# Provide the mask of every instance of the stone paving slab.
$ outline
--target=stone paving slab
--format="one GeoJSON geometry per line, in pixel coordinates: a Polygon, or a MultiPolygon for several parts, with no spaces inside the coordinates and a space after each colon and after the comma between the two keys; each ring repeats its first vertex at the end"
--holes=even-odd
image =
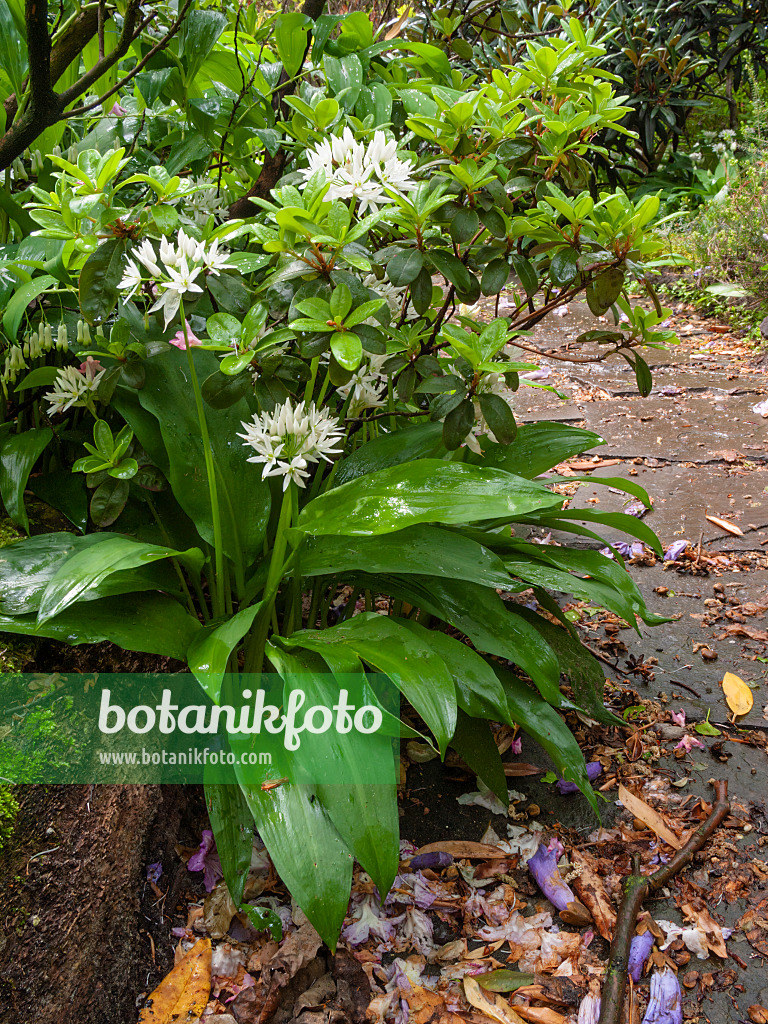
{"type": "MultiPolygon", "coordinates": [[[[703,543],[719,550],[760,550],[760,541],[768,539],[768,467],[763,466],[748,471],[717,465],[698,465],[691,468],[675,465],[654,468],[625,464],[598,470],[591,474],[592,478],[619,477],[633,480],[643,486],[654,501],[654,508],[643,517],[643,521],[655,531],[665,546],[684,537],[696,544],[703,530],[703,543]],[[706,513],[731,521],[745,533],[742,537],[732,536],[705,520],[706,513]],[[629,469],[637,470],[635,475],[630,476],[629,469]]],[[[610,512],[622,511],[632,498],[598,483],[581,485],[570,504],[571,508],[610,512]]],[[[611,541],[628,539],[617,530],[600,529],[601,534],[611,541]]]]}
{"type": "Polygon", "coordinates": [[[584,415],[580,407],[571,399],[562,400],[555,393],[539,388],[521,385],[518,391],[509,395],[511,399],[515,415],[521,422],[541,420],[552,420],[562,422],[577,422],[584,420],[584,415]]]}
{"type": "Polygon", "coordinates": [[[765,458],[768,436],[768,422],[752,411],[755,401],[753,395],[715,396],[710,397],[688,396],[626,399],[611,402],[608,408],[600,401],[584,405],[587,428],[598,432],[608,443],[600,449],[601,456],[622,457],[653,457],[676,461],[707,462],[717,458],[716,452],[737,449],[750,459],[765,458]]]}
{"type": "MultiPolygon", "coordinates": [[[[768,392],[768,382],[763,374],[746,374],[725,370],[696,369],[688,367],[664,366],[656,369],[653,374],[653,387],[652,398],[667,397],[664,393],[664,388],[680,388],[689,393],[706,392],[718,392],[728,394],[753,394],[755,404],[768,392]]],[[[639,397],[634,374],[628,366],[624,372],[621,366],[610,363],[582,367],[574,364],[558,364],[544,360],[542,364],[552,368],[555,380],[561,373],[566,380],[576,386],[584,386],[603,389],[613,395],[639,397]]]]}

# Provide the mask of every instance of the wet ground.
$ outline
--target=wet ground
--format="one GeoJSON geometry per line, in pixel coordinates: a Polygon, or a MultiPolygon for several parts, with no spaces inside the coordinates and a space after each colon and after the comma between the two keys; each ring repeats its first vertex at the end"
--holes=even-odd
{"type": "MultiPolygon", "coordinates": [[[[568,346],[579,333],[601,326],[583,303],[571,303],[567,317],[549,317],[535,332],[537,344],[566,358],[544,358],[541,363],[552,375],[541,383],[553,384],[566,398],[534,388],[520,389],[513,404],[519,421],[550,419],[582,425],[598,433],[608,443],[577,459],[573,474],[584,475],[591,460],[598,464],[591,478],[618,477],[639,482],[653,498],[653,509],[643,517],[665,546],[686,538],[694,555],[680,564],[664,564],[645,554],[631,569],[650,609],[672,619],[657,628],[642,627],[639,634],[584,606],[569,605],[589,646],[603,658],[609,688],[629,689],[652,717],[669,720],[668,709],[685,710],[688,722],[710,721],[728,726],[730,714],[720,683],[726,671],[734,672],[752,687],[755,707],[726,736],[701,738],[707,749],[674,754],[674,726],[661,726],[660,748],[649,764],[687,792],[710,799],[710,778],[728,779],[731,797],[747,811],[753,824],[736,834],[734,861],[764,860],[767,761],[765,747],[738,741],[768,731],[768,634],[764,620],[768,601],[768,421],[752,410],[768,396],[768,378],[755,355],[723,326],[681,311],[672,318],[681,343],[668,351],[651,350],[645,355],[653,370],[654,388],[649,398],[639,397],[631,369],[616,357],[602,365],[568,362],[568,346]],[[735,534],[707,519],[709,514],[739,529],[735,534]]],[[[410,767],[401,834],[421,845],[442,838],[479,839],[490,822],[503,835],[504,819],[478,808],[460,806],[456,798],[467,789],[466,778],[430,764],[410,767]]],[[[768,972],[764,959],[738,930],[728,943],[731,959],[692,960],[679,974],[692,969],[715,978],[699,1003],[702,987],[686,990],[686,1018],[719,1022],[749,1020],[748,1007],[768,1004],[768,972]]],[[[583,797],[563,797],[539,778],[510,778],[509,785],[525,797],[514,805],[524,817],[531,806],[541,824],[561,823],[585,841],[597,824],[583,797]]],[[[617,490],[588,482],[574,485],[570,507],[620,512],[632,498],[617,490]]],[[[766,885],[758,881],[750,896],[709,907],[723,925],[733,925],[766,885]]],[[[520,759],[547,770],[551,765],[545,753],[525,738],[520,759]]],[[[671,898],[653,903],[654,916],[680,922],[680,912],[671,898]]],[[[609,827],[621,810],[608,790],[602,812],[603,824],[609,827]]],[[[725,865],[711,864],[698,869],[717,875],[725,865]]],[[[610,541],[630,539],[608,529],[603,535],[610,541]]]]}

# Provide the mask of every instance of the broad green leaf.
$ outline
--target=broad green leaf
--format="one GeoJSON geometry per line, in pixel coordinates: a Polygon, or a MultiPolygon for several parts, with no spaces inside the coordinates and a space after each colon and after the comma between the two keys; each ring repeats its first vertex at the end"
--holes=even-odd
{"type": "Polygon", "coordinates": [[[492,393],[485,393],[478,396],[482,413],[490,429],[498,442],[504,445],[509,445],[513,442],[517,432],[517,425],[512,410],[507,402],[499,395],[492,393]]]}
{"type": "Polygon", "coordinates": [[[72,604],[79,601],[93,588],[99,585],[113,573],[143,566],[157,560],[175,557],[194,571],[200,572],[204,560],[202,552],[195,548],[182,552],[136,541],[119,535],[112,535],[100,544],[88,547],[72,555],[59,569],[44,591],[38,611],[38,620],[41,624],[58,615],[72,604]]]}
{"type": "Polygon", "coordinates": [[[507,517],[511,519],[535,509],[559,506],[562,499],[535,483],[499,470],[483,469],[475,466],[426,459],[377,471],[340,486],[314,499],[301,511],[299,528],[307,534],[376,535],[396,531],[421,522],[456,524],[484,519],[507,517]]]}
{"type": "Polygon", "coordinates": [[[354,570],[373,572],[427,574],[482,583],[487,586],[505,589],[511,587],[511,581],[501,560],[479,544],[456,533],[425,525],[416,525],[389,535],[379,535],[375,537],[356,537],[325,535],[307,538],[301,551],[301,571],[304,576],[326,575],[354,570]]]}
{"type": "Polygon", "coordinates": [[[359,448],[341,462],[335,479],[338,486],[362,476],[396,465],[439,455],[444,450],[442,444],[442,424],[429,422],[381,435],[359,448]]]}
{"type": "Polygon", "coordinates": [[[307,15],[296,12],[281,13],[275,20],[273,29],[275,45],[288,77],[293,78],[300,68],[307,48],[307,36],[312,23],[307,15]]]}
{"type": "Polygon", "coordinates": [[[357,335],[350,331],[338,331],[331,334],[330,345],[333,355],[339,364],[347,370],[352,371],[356,370],[360,364],[363,352],[361,340],[357,335]]]}
{"type": "Polygon", "coordinates": [[[52,387],[60,372],[60,368],[55,366],[41,366],[29,371],[15,389],[15,393],[35,387],[52,387]]]}
{"type": "Polygon", "coordinates": [[[561,423],[542,421],[519,426],[514,441],[509,445],[501,445],[483,441],[483,457],[471,456],[472,460],[479,462],[485,467],[503,469],[523,477],[531,479],[548,470],[559,463],[605,442],[601,437],[593,432],[561,423]]]}
{"type": "Polygon", "coordinates": [[[617,267],[612,267],[598,275],[588,286],[586,292],[586,299],[592,313],[596,316],[602,316],[620,296],[624,282],[624,271],[617,267]]]}
{"type": "Polygon", "coordinates": [[[605,672],[597,660],[572,631],[557,624],[529,609],[523,609],[521,613],[524,618],[533,625],[554,651],[560,663],[561,672],[566,678],[574,693],[575,702],[593,719],[608,724],[618,724],[619,719],[605,707],[603,695],[605,687],[605,672]]]}
{"type": "Polygon", "coordinates": [[[24,502],[24,493],[30,474],[38,459],[53,437],[53,431],[50,427],[32,428],[20,434],[13,434],[0,441],[0,497],[11,520],[29,534],[29,523],[24,502]]]}
{"type": "Polygon", "coordinates": [[[263,604],[260,603],[240,610],[225,622],[206,625],[196,634],[188,651],[186,659],[190,669],[210,698],[218,705],[222,682],[230,655],[251,627],[263,604]]]}
{"type": "MultiPolygon", "coordinates": [[[[74,554],[108,539],[107,533],[97,533],[81,536],[70,533],[54,533],[31,537],[22,542],[7,545],[0,549],[0,612],[7,615],[25,615],[37,611],[45,589],[65,562],[74,554]]],[[[82,600],[91,600],[119,594],[150,590],[174,591],[176,587],[175,575],[170,567],[160,562],[138,568],[113,573],[87,594],[82,600]]]]}
{"type": "MultiPolygon", "coordinates": [[[[352,880],[353,856],[334,826],[327,811],[318,798],[314,787],[288,782],[267,791],[242,779],[243,769],[237,764],[234,769],[241,779],[241,788],[254,819],[256,828],[268,851],[278,874],[323,940],[333,951],[347,910],[352,880]]],[[[275,778],[290,778],[292,755],[275,745],[276,751],[270,771],[275,778]]]]}
{"type": "Polygon", "coordinates": [[[65,469],[54,471],[31,478],[26,486],[41,501],[60,512],[75,526],[82,532],[86,530],[88,517],[88,496],[83,477],[65,469]]]}
{"type": "Polygon", "coordinates": [[[148,593],[106,597],[99,601],[74,605],[66,609],[54,619],[40,625],[35,614],[15,617],[0,614],[0,631],[18,634],[51,638],[71,645],[92,644],[108,641],[126,650],[160,655],[183,661],[192,638],[201,625],[174,599],[159,593],[148,593]]]}
{"type": "Polygon", "coordinates": [[[193,82],[203,63],[227,25],[227,15],[216,11],[192,9],[183,21],[180,33],[179,58],[183,60],[185,81],[189,83],[193,82]]]}
{"type": "Polygon", "coordinates": [[[13,296],[7,304],[3,317],[3,329],[8,338],[15,339],[23,317],[29,304],[36,299],[47,289],[56,283],[56,278],[47,273],[22,285],[16,289],[13,296]]]}
{"type": "MultiPolygon", "coordinates": [[[[364,869],[371,875],[382,897],[388,892],[398,869],[399,853],[399,822],[396,789],[392,782],[395,764],[393,740],[381,734],[365,736],[354,729],[342,737],[331,731],[311,737],[292,754],[311,774],[326,768],[330,781],[316,784],[317,796],[347,846],[364,869]],[[385,776],[380,783],[370,782],[370,772],[360,769],[380,761],[385,776]]],[[[338,702],[340,688],[344,687],[345,677],[337,678],[326,669],[322,658],[313,652],[297,650],[291,653],[269,646],[267,654],[285,679],[284,702],[288,702],[291,689],[298,687],[305,693],[307,706],[318,705],[331,708],[338,702]]]]}
{"type": "Polygon", "coordinates": [[[563,287],[571,283],[575,277],[578,270],[578,252],[571,248],[558,249],[551,258],[550,267],[550,276],[554,284],[558,287],[563,287]]]}
{"type": "Polygon", "coordinates": [[[124,273],[124,260],[126,245],[123,239],[112,237],[101,243],[88,258],[80,273],[79,286],[80,309],[86,321],[91,324],[105,321],[116,307],[118,296],[118,285],[124,273]]]}
{"type": "MultiPolygon", "coordinates": [[[[202,442],[189,380],[189,370],[186,353],[169,346],[168,350],[145,361],[147,383],[137,394],[141,406],[156,417],[169,461],[168,477],[176,499],[195,524],[202,538],[209,543],[214,542],[210,500],[204,466],[202,442]]],[[[208,407],[205,411],[215,464],[225,552],[230,558],[243,564],[250,564],[261,552],[270,506],[270,493],[258,467],[246,461],[251,451],[237,435],[243,432],[242,422],[252,418],[245,400],[241,401],[221,411],[208,407]]],[[[218,360],[210,353],[195,349],[193,355],[198,375],[202,378],[217,370],[218,360]]],[[[144,445],[142,430],[127,411],[126,416],[144,445]]]]}
{"type": "Polygon", "coordinates": [[[443,660],[427,645],[391,619],[372,613],[364,613],[326,630],[314,631],[301,631],[280,639],[279,644],[290,649],[298,646],[322,654],[325,645],[343,645],[378,671],[387,675],[423,719],[435,736],[443,754],[456,726],[456,696],[453,680],[443,660]]]}
{"type": "Polygon", "coordinates": [[[469,272],[464,264],[454,254],[439,250],[430,250],[428,254],[430,260],[439,273],[460,292],[468,292],[471,287],[471,280],[469,272]]]}
{"type": "Polygon", "coordinates": [[[129,496],[129,485],[127,481],[110,478],[103,481],[92,494],[89,507],[91,518],[96,526],[104,528],[112,525],[120,515],[125,507],[129,496]]]}
{"type": "Polygon", "coordinates": [[[328,85],[342,108],[347,111],[352,111],[360,95],[364,76],[362,63],[357,55],[351,54],[338,59],[327,54],[323,58],[323,65],[328,85]]]}

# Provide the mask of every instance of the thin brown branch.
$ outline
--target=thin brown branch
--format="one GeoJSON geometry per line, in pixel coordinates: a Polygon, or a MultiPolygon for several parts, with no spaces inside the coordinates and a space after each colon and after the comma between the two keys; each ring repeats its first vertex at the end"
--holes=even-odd
{"type": "Polygon", "coordinates": [[[154,45],[132,70],[104,94],[92,102],[67,112],[63,117],[69,119],[76,116],[80,116],[98,107],[124,87],[139,73],[156,54],[166,48],[173,37],[177,34],[181,27],[188,11],[192,4],[192,0],[185,0],[184,5],[164,36],[154,45]]]}
{"type": "Polygon", "coordinates": [[[141,0],[128,0],[122,31],[115,47],[109,54],[98,59],[93,67],[68,89],[58,95],[58,103],[61,111],[81,96],[126,54],[131,44],[146,23],[139,23],[141,0]]]}
{"type": "Polygon", "coordinates": [[[726,781],[714,781],[715,802],[708,818],[691,835],[683,848],[675,853],[668,863],[646,878],[634,872],[627,877],[624,884],[624,897],[620,907],[602,992],[599,1024],[618,1024],[622,1017],[628,974],[629,951],[637,919],[645,898],[665,885],[691,862],[696,852],[700,850],[729,812],[728,785],[726,781]]]}

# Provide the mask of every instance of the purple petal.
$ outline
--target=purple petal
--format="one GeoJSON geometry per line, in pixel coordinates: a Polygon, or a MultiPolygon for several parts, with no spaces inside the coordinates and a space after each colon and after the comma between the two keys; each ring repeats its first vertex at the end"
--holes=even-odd
{"type": "Polygon", "coordinates": [[[578,1019],[577,1024],[598,1024],[601,1006],[601,1001],[600,996],[589,993],[583,999],[579,1007],[578,1019]]]}
{"type": "Polygon", "coordinates": [[[211,892],[219,880],[223,877],[223,873],[214,838],[211,830],[203,830],[200,847],[188,860],[186,868],[190,871],[204,871],[204,885],[207,892],[211,892]]]}
{"type": "Polygon", "coordinates": [[[641,501],[636,501],[631,503],[623,510],[625,514],[638,518],[640,518],[650,510],[641,501]]]}
{"type": "Polygon", "coordinates": [[[560,876],[557,864],[563,852],[564,848],[558,839],[553,839],[548,845],[540,844],[536,852],[528,861],[528,868],[546,898],[560,911],[567,909],[569,903],[575,902],[575,897],[572,891],[560,876]]]}
{"type": "Polygon", "coordinates": [[[157,862],[147,866],[146,873],[146,877],[148,881],[156,884],[163,873],[162,863],[157,862]]]}
{"type": "Polygon", "coordinates": [[[651,977],[650,992],[650,1000],[642,1024],[683,1024],[683,1018],[681,992],[678,980],[674,972],[667,967],[662,971],[657,972],[651,977]]]}
{"type": "MultiPolygon", "coordinates": [[[[561,795],[567,795],[579,792],[579,788],[575,783],[561,779],[557,781],[556,785],[561,795]]],[[[586,771],[590,782],[594,781],[601,773],[602,767],[599,761],[594,761],[586,764],[586,771]]]]}
{"type": "Polygon", "coordinates": [[[414,871],[426,869],[441,869],[450,866],[453,862],[453,858],[451,854],[441,851],[436,852],[430,852],[415,856],[410,863],[410,870],[414,871]]]}
{"type": "Polygon", "coordinates": [[[666,550],[664,554],[664,561],[676,561],[686,549],[689,543],[685,538],[672,543],[666,550]]]}
{"type": "Polygon", "coordinates": [[[654,938],[650,931],[642,934],[634,936],[631,942],[628,963],[628,974],[636,984],[639,982],[642,974],[643,968],[649,956],[654,943],[654,938]]]}

